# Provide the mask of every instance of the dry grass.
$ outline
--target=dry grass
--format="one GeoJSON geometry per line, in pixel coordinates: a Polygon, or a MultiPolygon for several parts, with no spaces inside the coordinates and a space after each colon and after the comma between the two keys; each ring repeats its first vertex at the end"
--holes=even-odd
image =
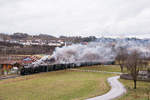
{"type": "Polygon", "coordinates": [[[133,89],[133,81],[129,80],[125,80],[121,79],[120,81],[124,84],[128,92],[126,93],[128,94],[126,94],[117,100],[149,100],[150,100],[150,82],[146,82],[138,81],[137,84],[137,89],[133,89]],[[149,99],[148,98],[149,95],[149,99]]]}
{"type": "MultiPolygon", "coordinates": [[[[102,71],[115,72],[121,72],[120,66],[118,65],[97,65],[95,66],[82,67],[78,69],[89,70],[95,70],[102,71]]],[[[124,68],[124,72],[127,72],[127,70],[128,69],[124,68]]]]}
{"type": "Polygon", "coordinates": [[[109,87],[106,81],[107,78],[113,75],[111,74],[104,74],[88,72],[81,72],[61,71],[55,71],[57,72],[40,73],[42,74],[31,75],[27,76],[19,77],[15,79],[11,79],[0,81],[0,100],[2,99],[3,100],[84,100],[85,98],[92,97],[106,93],[109,89],[109,87]]]}

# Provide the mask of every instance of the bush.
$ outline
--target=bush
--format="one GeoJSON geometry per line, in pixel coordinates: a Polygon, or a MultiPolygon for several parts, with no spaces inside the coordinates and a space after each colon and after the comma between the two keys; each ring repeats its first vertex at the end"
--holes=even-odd
{"type": "Polygon", "coordinates": [[[150,68],[147,69],[148,73],[150,73],[150,68]]]}

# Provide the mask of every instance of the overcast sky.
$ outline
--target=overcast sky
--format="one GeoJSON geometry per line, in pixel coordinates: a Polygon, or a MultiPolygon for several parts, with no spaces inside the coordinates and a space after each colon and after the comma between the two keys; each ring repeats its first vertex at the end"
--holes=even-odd
{"type": "Polygon", "coordinates": [[[24,32],[32,34],[35,34],[44,33],[57,36],[64,35],[70,36],[75,35],[87,36],[92,35],[99,36],[116,36],[123,37],[127,36],[146,37],[150,37],[150,0],[0,0],[0,32],[5,32],[9,33],[18,32],[24,32]]]}

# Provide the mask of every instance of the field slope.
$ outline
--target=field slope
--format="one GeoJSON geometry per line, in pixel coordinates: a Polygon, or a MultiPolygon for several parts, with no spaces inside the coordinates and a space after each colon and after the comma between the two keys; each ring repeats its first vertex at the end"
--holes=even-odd
{"type": "Polygon", "coordinates": [[[55,72],[51,72],[38,74],[20,77],[13,79],[4,80],[0,81],[0,100],[83,100],[90,97],[95,97],[95,96],[103,94],[109,91],[109,86],[107,83],[107,78],[113,76],[112,74],[95,73],[89,72],[81,72],[61,71],[57,71],[55,72]]]}

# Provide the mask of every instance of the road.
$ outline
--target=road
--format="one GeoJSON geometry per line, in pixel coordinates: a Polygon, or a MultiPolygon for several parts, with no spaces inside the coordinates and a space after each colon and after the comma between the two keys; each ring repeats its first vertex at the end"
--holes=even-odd
{"type": "Polygon", "coordinates": [[[119,76],[113,76],[115,77],[111,77],[106,80],[109,82],[109,83],[111,87],[111,90],[107,93],[103,95],[92,98],[86,99],[89,100],[111,100],[116,98],[124,94],[125,92],[126,94],[126,90],[122,84],[123,83],[121,83],[117,80],[121,77],[119,76]]]}
{"type": "Polygon", "coordinates": [[[10,76],[0,76],[0,80],[2,80],[12,78],[20,77],[20,75],[12,75],[10,76]]]}

